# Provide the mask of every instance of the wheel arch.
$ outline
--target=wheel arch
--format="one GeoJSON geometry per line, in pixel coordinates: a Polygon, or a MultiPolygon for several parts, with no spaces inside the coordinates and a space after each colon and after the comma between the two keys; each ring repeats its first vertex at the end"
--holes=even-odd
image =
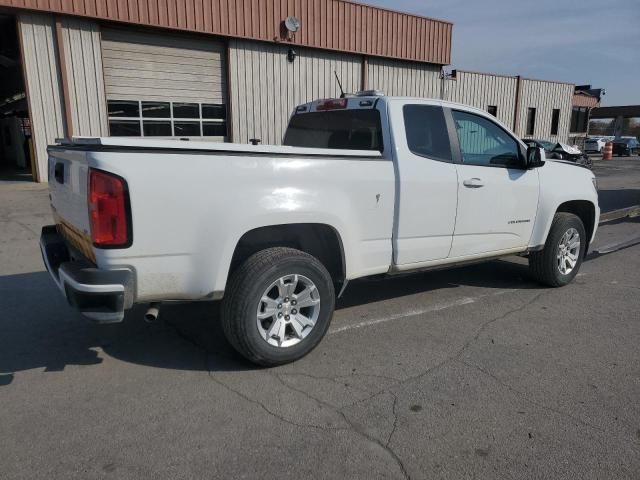
{"type": "Polygon", "coordinates": [[[585,228],[587,235],[587,249],[592,238],[596,227],[595,223],[596,219],[596,208],[594,204],[587,200],[573,200],[562,203],[557,209],[555,213],[570,213],[575,215],[580,218],[585,228]]]}
{"type": "Polygon", "coordinates": [[[262,250],[275,247],[288,247],[303,251],[317,258],[331,274],[336,292],[339,292],[346,281],[347,266],[343,240],[337,229],[330,225],[323,223],[292,223],[257,227],[244,233],[240,238],[235,246],[230,265],[227,280],[242,263],[252,255],[262,250]]]}

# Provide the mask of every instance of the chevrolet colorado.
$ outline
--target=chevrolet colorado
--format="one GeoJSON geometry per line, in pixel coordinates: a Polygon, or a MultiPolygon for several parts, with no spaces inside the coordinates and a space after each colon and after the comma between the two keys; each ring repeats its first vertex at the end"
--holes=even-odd
{"type": "Polygon", "coordinates": [[[310,352],[327,333],[336,300],[351,279],[447,267],[517,254],[528,256],[532,276],[552,288],[568,284],[576,276],[597,228],[600,213],[594,176],[589,170],[559,161],[546,161],[543,148],[527,147],[492,115],[470,107],[437,100],[387,97],[374,91],[349,97],[315,101],[295,108],[282,146],[220,144],[146,138],[72,138],[49,147],[49,189],[55,225],[44,227],[40,244],[47,269],[70,304],[84,314],[100,322],[122,322],[125,311],[138,302],[158,307],[162,302],[221,300],[223,330],[234,348],[253,363],[270,366],[295,361],[310,352]]]}

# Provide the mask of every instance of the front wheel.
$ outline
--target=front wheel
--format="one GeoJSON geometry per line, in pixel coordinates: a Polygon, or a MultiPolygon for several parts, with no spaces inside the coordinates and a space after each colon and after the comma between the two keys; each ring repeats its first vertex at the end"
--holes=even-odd
{"type": "Polygon", "coordinates": [[[299,359],[311,352],[320,342],[328,330],[335,307],[335,292],[331,276],[322,263],[312,256],[295,249],[278,247],[264,250],[252,255],[231,276],[222,307],[222,324],[225,335],[232,346],[249,361],[262,366],[274,366],[289,363],[299,359]]]}
{"type": "Polygon", "coordinates": [[[536,252],[532,252],[529,256],[529,264],[531,273],[538,282],[551,287],[560,287],[569,284],[577,275],[582,264],[586,249],[587,241],[585,228],[580,218],[570,213],[557,213],[554,217],[548,237],[543,250],[536,252]]]}
{"type": "Polygon", "coordinates": [[[589,156],[585,155],[581,160],[579,163],[585,167],[591,170],[593,169],[593,164],[592,160],[589,156]]]}

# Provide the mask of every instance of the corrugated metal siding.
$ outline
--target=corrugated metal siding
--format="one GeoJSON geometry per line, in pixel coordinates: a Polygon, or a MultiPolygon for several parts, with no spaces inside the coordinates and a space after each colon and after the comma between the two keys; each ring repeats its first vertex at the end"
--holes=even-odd
{"type": "Polygon", "coordinates": [[[441,68],[437,65],[384,59],[380,58],[369,58],[367,69],[367,89],[376,89],[383,90],[388,96],[404,96],[434,98],[440,98],[441,87],[442,83],[440,78],[441,68]]]}
{"type": "Polygon", "coordinates": [[[294,63],[289,63],[287,59],[288,47],[242,40],[232,40],[229,47],[233,141],[239,143],[246,143],[253,138],[260,138],[264,144],[280,144],[291,112],[297,105],[321,98],[338,97],[340,93],[334,74],[334,70],[339,76],[346,92],[355,92],[361,89],[362,60],[361,56],[309,49],[297,49],[298,56],[294,63]]]}
{"type": "Polygon", "coordinates": [[[108,136],[107,113],[105,95],[100,37],[100,28],[96,23],[65,17],[62,21],[62,31],[67,75],[69,102],[71,112],[72,130],[74,136],[108,136]]]}
{"type": "Polygon", "coordinates": [[[37,181],[47,182],[47,146],[65,135],[60,73],[59,74],[55,35],[55,25],[53,17],[35,14],[19,14],[18,20],[20,39],[22,47],[22,58],[28,95],[34,146],[36,159],[37,181]]]}
{"type": "Polygon", "coordinates": [[[220,42],[212,39],[150,33],[121,29],[106,29],[102,30],[102,48],[106,99],[217,103],[225,103],[226,91],[226,75],[224,69],[224,45],[220,42]]]}
{"type": "Polygon", "coordinates": [[[574,85],[554,82],[522,79],[521,86],[520,107],[518,125],[518,135],[533,138],[559,142],[568,142],[574,89],[574,85]],[[536,108],[535,132],[533,136],[526,136],[527,118],[528,108],[536,108]],[[558,135],[551,135],[552,109],[560,109],[560,114],[558,135]]]}
{"type": "Polygon", "coordinates": [[[513,128],[514,120],[517,79],[513,77],[501,76],[471,72],[457,71],[455,79],[449,79],[445,81],[445,90],[444,99],[450,101],[469,105],[487,111],[490,105],[497,106],[497,118],[507,126],[513,128]]]}
{"type": "Polygon", "coordinates": [[[483,128],[478,126],[477,122],[471,122],[464,120],[458,122],[461,128],[458,129],[458,135],[460,147],[462,151],[476,153],[498,148],[501,145],[492,137],[487,135],[488,131],[483,128]]]}
{"type": "Polygon", "coordinates": [[[387,57],[443,64],[450,63],[452,23],[387,10],[344,0],[118,0],[0,0],[0,6],[27,8],[129,23],[240,37],[271,42],[281,40],[281,23],[287,16],[294,15],[301,19],[302,29],[292,38],[291,43],[305,46],[387,57]]]}

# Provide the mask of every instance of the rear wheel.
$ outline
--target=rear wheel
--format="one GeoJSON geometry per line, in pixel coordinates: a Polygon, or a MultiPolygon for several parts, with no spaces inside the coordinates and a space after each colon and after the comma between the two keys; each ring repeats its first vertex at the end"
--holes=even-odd
{"type": "Polygon", "coordinates": [[[306,355],[316,347],[328,330],[335,306],[335,294],[332,279],[325,267],[314,257],[298,250],[278,247],[264,250],[253,255],[232,274],[223,302],[222,323],[225,335],[233,347],[248,360],[261,366],[274,366],[292,362],[306,355]]]}
{"type": "Polygon", "coordinates": [[[586,232],[583,224],[579,217],[570,213],[557,213],[554,217],[548,237],[543,250],[530,253],[529,258],[530,270],[535,279],[541,283],[551,287],[559,287],[569,284],[578,273],[583,261],[587,243],[586,232]]]}

